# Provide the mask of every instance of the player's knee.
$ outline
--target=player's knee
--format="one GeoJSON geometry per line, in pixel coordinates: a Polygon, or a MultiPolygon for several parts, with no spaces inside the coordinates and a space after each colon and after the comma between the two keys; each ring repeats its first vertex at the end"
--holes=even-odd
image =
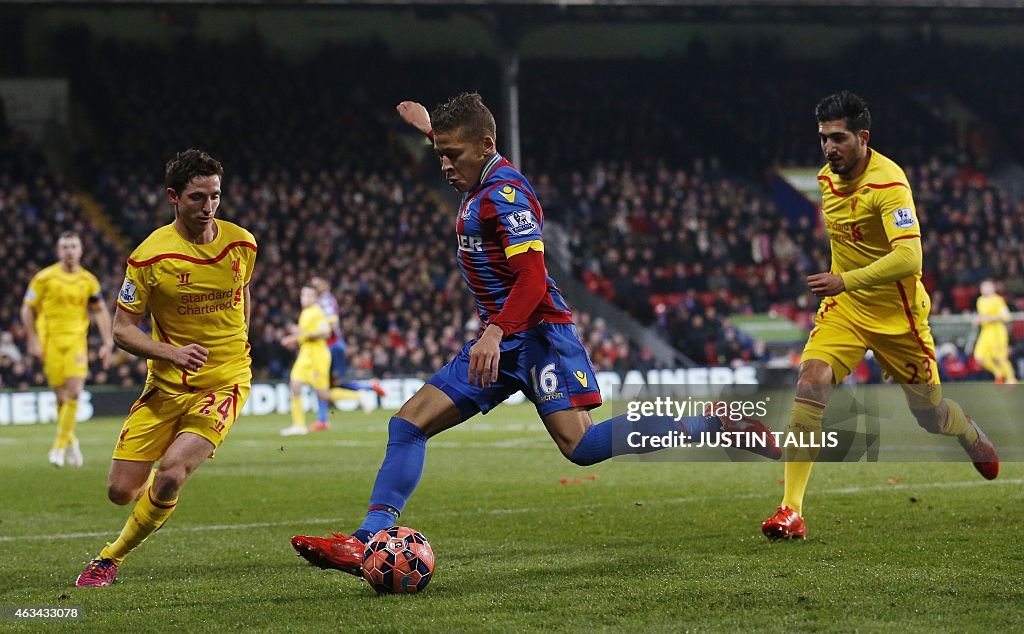
{"type": "Polygon", "coordinates": [[[153,487],[154,495],[161,500],[171,500],[177,497],[188,476],[188,472],[184,464],[172,465],[162,466],[154,478],[153,487]]]}
{"type": "Polygon", "coordinates": [[[108,499],[113,503],[122,506],[134,502],[138,495],[137,489],[127,487],[120,483],[108,483],[108,499]]]}
{"type": "Polygon", "coordinates": [[[811,399],[821,402],[827,401],[832,389],[834,375],[830,365],[822,361],[814,359],[803,362],[800,367],[797,383],[797,397],[811,399]]]}
{"type": "Polygon", "coordinates": [[[595,455],[593,451],[588,451],[586,446],[581,447],[584,443],[583,437],[575,439],[563,438],[556,438],[556,443],[564,457],[575,465],[584,467],[594,465],[603,460],[599,455],[595,455]]]}
{"type": "Polygon", "coordinates": [[[562,453],[569,461],[578,466],[584,467],[591,466],[601,461],[591,456],[582,456],[573,451],[567,452],[563,449],[562,453]]]}
{"type": "Polygon", "coordinates": [[[798,380],[798,385],[822,385],[831,386],[833,381],[833,372],[831,366],[823,361],[815,359],[811,359],[804,362],[800,365],[798,380]]]}

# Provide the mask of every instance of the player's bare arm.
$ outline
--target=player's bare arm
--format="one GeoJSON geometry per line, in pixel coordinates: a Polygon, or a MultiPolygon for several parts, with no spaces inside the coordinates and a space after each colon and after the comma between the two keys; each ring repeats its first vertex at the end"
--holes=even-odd
{"type": "Polygon", "coordinates": [[[131,353],[146,358],[167,361],[184,370],[197,371],[205,365],[209,353],[207,349],[197,344],[189,344],[181,347],[154,340],[139,328],[143,315],[130,313],[120,309],[115,312],[113,323],[113,339],[118,346],[131,353]]]}
{"type": "Polygon", "coordinates": [[[838,295],[846,290],[845,282],[841,276],[826,272],[812,275],[806,278],[810,291],[819,297],[826,297],[838,295]]]}
{"type": "Polygon", "coordinates": [[[431,128],[431,124],[428,111],[422,104],[412,101],[402,101],[397,105],[396,109],[401,118],[408,124],[418,130],[425,135],[429,135],[431,128]]]}
{"type": "Polygon", "coordinates": [[[21,309],[20,315],[22,323],[26,331],[26,341],[28,354],[36,358],[41,358],[42,352],[35,325],[36,315],[32,307],[23,302],[21,309]]]}
{"type": "Polygon", "coordinates": [[[500,361],[500,343],[502,339],[503,333],[500,327],[494,324],[489,324],[478,340],[470,349],[469,382],[486,388],[497,381],[500,361]]]}
{"type": "Polygon", "coordinates": [[[112,361],[113,344],[112,325],[109,310],[105,302],[101,297],[90,302],[90,307],[96,324],[102,339],[102,343],[98,353],[103,369],[109,369],[112,361]]]}

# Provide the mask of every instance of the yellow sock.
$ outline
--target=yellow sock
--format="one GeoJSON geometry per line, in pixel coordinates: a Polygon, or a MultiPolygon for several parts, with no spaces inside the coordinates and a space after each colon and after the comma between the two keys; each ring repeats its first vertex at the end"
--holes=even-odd
{"type": "Polygon", "coordinates": [[[142,498],[152,486],[156,475],[158,471],[158,467],[154,467],[151,471],[147,480],[146,485],[142,489],[136,498],[135,497],[136,501],[141,500],[142,498]]]}
{"type": "Polygon", "coordinates": [[[53,443],[50,449],[60,449],[65,447],[62,425],[63,413],[66,407],[66,404],[61,404],[58,408],[58,413],[56,421],[56,429],[53,443]]]}
{"type": "Polygon", "coordinates": [[[59,407],[57,421],[57,431],[55,441],[52,448],[57,449],[65,448],[72,444],[75,438],[74,431],[76,423],[77,409],[77,400],[69,400],[59,407]]]}
{"type": "Polygon", "coordinates": [[[942,435],[958,436],[962,436],[968,444],[974,444],[978,438],[978,434],[976,428],[970,424],[961,406],[954,401],[948,399],[944,399],[948,409],[947,419],[942,431],[942,435]]]}
{"type": "Polygon", "coordinates": [[[138,546],[165,523],[175,508],[178,499],[170,501],[155,500],[151,485],[146,488],[142,497],[136,504],[130,516],[116,541],[107,545],[99,554],[99,558],[111,559],[116,564],[120,565],[126,555],[138,546]]]}
{"type": "Polygon", "coordinates": [[[1000,376],[1000,365],[994,357],[987,355],[978,359],[984,369],[994,375],[997,380],[1000,376]]]}
{"type": "MultiPolygon", "coordinates": [[[[818,450],[805,448],[787,448],[784,472],[784,496],[781,505],[802,514],[802,505],[807,485],[818,450]]],[[[822,423],[825,404],[808,399],[798,398],[794,403],[787,431],[799,433],[821,433],[822,423]]]]}
{"type": "Polygon", "coordinates": [[[332,401],[347,400],[359,400],[361,397],[359,391],[342,388],[332,388],[330,391],[330,397],[332,401]]]}
{"type": "Polygon", "coordinates": [[[1017,382],[1013,366],[1009,359],[1003,358],[1000,362],[1001,374],[1006,383],[1011,384],[1016,384],[1017,382]]]}
{"type": "Polygon", "coordinates": [[[302,404],[302,400],[300,396],[291,396],[291,412],[292,424],[295,426],[305,427],[305,418],[302,404]]]}

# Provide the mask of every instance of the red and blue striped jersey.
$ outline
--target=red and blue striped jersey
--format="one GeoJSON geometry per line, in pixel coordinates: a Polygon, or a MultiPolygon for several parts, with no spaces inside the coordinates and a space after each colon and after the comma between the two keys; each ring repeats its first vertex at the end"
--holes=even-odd
{"type": "MultiPolygon", "coordinates": [[[[531,251],[544,252],[542,233],[544,215],[533,189],[519,170],[496,152],[483,167],[478,185],[464,195],[457,218],[458,263],[463,277],[475,301],[482,327],[486,327],[504,309],[517,275],[509,262],[509,258],[531,251]]],[[[546,274],[546,266],[544,273],[546,290],[539,303],[524,321],[518,322],[506,336],[541,323],[572,323],[572,312],[552,278],[546,274]]]]}
{"type": "Polygon", "coordinates": [[[344,344],[340,326],[340,311],[338,303],[332,292],[329,290],[322,293],[318,298],[317,303],[322,309],[326,317],[331,328],[331,334],[327,341],[328,346],[334,346],[340,341],[344,344]]]}

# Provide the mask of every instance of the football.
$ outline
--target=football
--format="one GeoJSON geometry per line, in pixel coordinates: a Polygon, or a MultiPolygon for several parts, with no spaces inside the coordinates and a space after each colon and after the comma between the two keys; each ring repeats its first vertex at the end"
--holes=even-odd
{"type": "Polygon", "coordinates": [[[434,554],[429,543],[423,535],[414,529],[397,526],[377,532],[366,545],[362,565],[364,579],[380,594],[411,594],[421,592],[425,589],[431,579],[434,568],[434,554]]]}

